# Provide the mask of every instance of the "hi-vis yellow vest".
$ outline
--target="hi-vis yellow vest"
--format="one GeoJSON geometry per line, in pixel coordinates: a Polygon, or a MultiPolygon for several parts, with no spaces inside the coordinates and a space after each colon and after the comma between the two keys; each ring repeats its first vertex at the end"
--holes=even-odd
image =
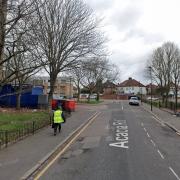
{"type": "Polygon", "coordinates": [[[60,123],[64,122],[63,118],[62,117],[62,111],[60,110],[56,110],[54,113],[54,123],[60,123]]]}

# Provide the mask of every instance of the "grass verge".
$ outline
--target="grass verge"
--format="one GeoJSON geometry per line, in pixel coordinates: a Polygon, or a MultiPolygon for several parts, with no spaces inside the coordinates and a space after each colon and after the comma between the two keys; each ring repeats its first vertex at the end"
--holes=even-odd
{"type": "Polygon", "coordinates": [[[6,112],[0,113],[0,131],[8,130],[6,131],[18,130],[22,128],[28,124],[32,123],[34,121],[36,125],[43,123],[43,121],[45,121],[49,120],[49,116],[48,112],[42,112],[43,111],[39,112],[6,112]]]}
{"type": "Polygon", "coordinates": [[[84,101],[79,101],[79,103],[86,104],[99,104],[103,102],[104,101],[98,101],[94,100],[86,101],[88,100],[84,101]]]}

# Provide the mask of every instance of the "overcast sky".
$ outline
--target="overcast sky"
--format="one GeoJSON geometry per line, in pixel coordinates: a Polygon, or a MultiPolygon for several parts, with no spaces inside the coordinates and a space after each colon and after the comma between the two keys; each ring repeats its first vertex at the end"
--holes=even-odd
{"type": "Polygon", "coordinates": [[[109,40],[108,43],[108,48],[111,55],[109,57],[111,61],[119,66],[121,71],[121,80],[125,80],[129,77],[132,77],[142,82],[146,82],[144,75],[144,70],[146,61],[153,49],[159,46],[164,42],[169,41],[174,41],[180,48],[180,0],[86,0],[90,7],[94,10],[98,17],[103,17],[103,28],[102,28],[109,40]]]}

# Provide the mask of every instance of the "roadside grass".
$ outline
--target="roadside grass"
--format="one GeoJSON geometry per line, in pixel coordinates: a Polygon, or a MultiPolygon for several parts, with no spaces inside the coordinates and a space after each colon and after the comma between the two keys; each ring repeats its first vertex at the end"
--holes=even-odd
{"type": "Polygon", "coordinates": [[[94,100],[89,100],[91,101],[84,100],[86,101],[79,101],[79,103],[86,104],[99,104],[103,102],[102,100],[98,101],[94,100]]]}
{"type": "Polygon", "coordinates": [[[31,125],[33,121],[38,125],[39,123],[43,123],[43,121],[45,121],[49,120],[49,116],[48,112],[44,112],[40,111],[42,112],[6,112],[0,113],[0,130],[2,131],[6,130],[10,131],[14,130],[18,130],[25,127],[28,123],[31,123],[31,125]]]}

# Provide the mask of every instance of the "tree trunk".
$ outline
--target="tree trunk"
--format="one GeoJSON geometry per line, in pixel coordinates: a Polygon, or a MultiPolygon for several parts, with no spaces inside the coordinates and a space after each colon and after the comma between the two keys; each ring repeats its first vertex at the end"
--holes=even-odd
{"type": "Polygon", "coordinates": [[[90,102],[90,97],[92,93],[90,90],[88,97],[88,102],[90,102]]]}
{"type": "Polygon", "coordinates": [[[48,108],[50,113],[52,109],[52,103],[51,105],[53,97],[53,91],[55,90],[50,89],[48,96],[48,108]]]}
{"type": "Polygon", "coordinates": [[[168,93],[166,93],[165,100],[165,106],[167,109],[168,99],[168,93]]]}
{"type": "Polygon", "coordinates": [[[96,100],[99,101],[100,97],[99,98],[100,95],[98,94],[100,94],[98,90],[97,92],[97,96],[96,100]]]}
{"type": "Polygon", "coordinates": [[[18,92],[16,96],[16,109],[19,110],[20,110],[21,106],[21,97],[22,89],[22,85],[19,85],[18,92]]]}
{"type": "Polygon", "coordinates": [[[53,98],[54,89],[54,86],[56,81],[57,75],[56,77],[52,76],[52,78],[50,75],[50,89],[48,97],[48,108],[50,113],[52,110],[52,109],[51,105],[52,107],[51,103],[53,98]]]}
{"type": "Polygon", "coordinates": [[[78,91],[77,102],[79,102],[80,98],[80,88],[78,84],[78,91]]]}
{"type": "Polygon", "coordinates": [[[0,80],[4,79],[3,78],[3,72],[2,63],[3,57],[3,53],[5,38],[5,26],[7,11],[7,0],[0,0],[0,80]]]}
{"type": "Polygon", "coordinates": [[[16,109],[19,110],[20,110],[21,106],[21,93],[18,93],[16,96],[16,109]]]}

